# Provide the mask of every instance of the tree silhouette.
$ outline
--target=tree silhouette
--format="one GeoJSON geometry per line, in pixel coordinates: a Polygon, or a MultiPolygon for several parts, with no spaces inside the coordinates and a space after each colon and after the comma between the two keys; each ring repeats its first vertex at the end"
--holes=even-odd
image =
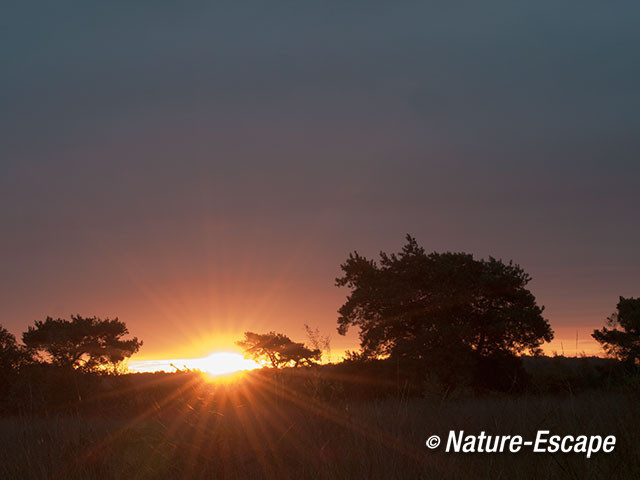
{"type": "Polygon", "coordinates": [[[309,365],[319,361],[321,355],[321,351],[317,349],[312,350],[308,348],[302,343],[294,342],[287,336],[281,333],[271,332],[264,334],[260,334],[248,331],[244,333],[245,339],[236,342],[244,351],[246,356],[257,361],[267,361],[271,367],[278,368],[289,365],[296,367],[303,365],[309,365]]]}
{"type": "Polygon", "coordinates": [[[640,363],[640,298],[629,298],[619,297],[619,301],[617,305],[617,311],[612,314],[607,320],[607,324],[610,328],[604,327],[600,330],[594,330],[592,336],[596,341],[600,343],[608,355],[617,358],[630,366],[638,366],[640,363]]]}
{"type": "Polygon", "coordinates": [[[0,325],[0,371],[3,372],[16,371],[31,360],[31,354],[26,348],[18,344],[14,335],[13,335],[0,325]]]}
{"type": "Polygon", "coordinates": [[[308,349],[303,343],[291,342],[282,349],[282,357],[285,362],[285,365],[289,364],[293,364],[294,367],[312,365],[320,360],[322,353],[320,349],[308,349]]]}
{"type": "Polygon", "coordinates": [[[344,335],[350,326],[360,327],[361,355],[365,357],[395,357],[416,360],[428,360],[431,369],[438,368],[445,376],[459,376],[462,369],[481,357],[503,357],[505,353],[513,355],[527,350],[537,354],[542,343],[553,339],[553,333],[547,320],[542,317],[543,308],[538,306],[533,295],[526,287],[531,278],[517,265],[490,258],[486,260],[477,260],[467,253],[425,253],[412,236],[406,236],[407,243],[398,254],[380,253],[379,263],[353,252],[341,267],[343,275],[336,279],[336,285],[351,289],[346,301],[339,310],[338,331],[344,335]]]}
{"type": "Polygon", "coordinates": [[[136,337],[126,340],[122,338],[129,333],[125,323],[117,319],[102,319],[95,317],[83,317],[79,315],[72,315],[71,320],[47,318],[43,321],[38,321],[23,334],[23,342],[27,347],[48,358],[52,364],[62,367],[75,368],[81,368],[85,370],[108,369],[117,372],[119,364],[125,359],[137,352],[142,344],[136,337]]]}

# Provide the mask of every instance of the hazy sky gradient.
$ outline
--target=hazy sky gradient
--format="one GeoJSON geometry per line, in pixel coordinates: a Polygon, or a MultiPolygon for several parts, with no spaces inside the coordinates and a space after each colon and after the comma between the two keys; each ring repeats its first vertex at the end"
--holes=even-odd
{"type": "Polygon", "coordinates": [[[356,346],[356,335],[340,338],[335,331],[337,311],[347,292],[332,286],[341,263],[352,249],[368,255],[400,248],[406,233],[413,234],[427,250],[461,250],[516,261],[535,277],[531,287],[568,354],[575,352],[575,331],[579,330],[581,350],[594,348],[587,335],[613,311],[619,295],[640,297],[640,28],[640,6],[635,2],[320,2],[315,6],[292,2],[151,2],[134,6],[129,2],[46,2],[2,8],[0,19],[0,96],[0,323],[17,335],[36,319],[73,313],[120,317],[145,344],[137,359],[200,356],[232,345],[244,330],[281,330],[302,341],[304,322],[331,333],[335,350],[356,346]]]}

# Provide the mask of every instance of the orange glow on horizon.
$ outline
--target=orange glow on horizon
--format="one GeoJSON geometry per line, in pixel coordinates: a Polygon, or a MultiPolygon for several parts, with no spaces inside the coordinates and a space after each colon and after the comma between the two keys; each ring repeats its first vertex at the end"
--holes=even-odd
{"type": "MultiPolygon", "coordinates": [[[[187,369],[198,370],[213,377],[257,369],[265,366],[253,360],[245,358],[240,352],[225,348],[222,341],[218,340],[221,348],[208,355],[198,358],[151,359],[137,360],[131,360],[128,365],[129,371],[140,373],[161,371],[170,372],[187,369]]],[[[593,330],[582,327],[577,329],[569,328],[560,328],[553,341],[542,345],[543,354],[548,356],[563,355],[568,357],[591,356],[603,357],[604,353],[600,345],[591,338],[590,334],[593,330]],[[576,329],[580,334],[576,340],[576,329]]],[[[337,363],[344,359],[346,349],[332,349],[330,358],[324,359],[322,363],[330,362],[337,363]]],[[[348,350],[359,351],[359,345],[355,342],[348,350]]]]}
{"type": "Polygon", "coordinates": [[[188,359],[147,360],[131,361],[128,366],[130,371],[140,373],[161,371],[170,372],[185,369],[197,370],[212,376],[217,376],[252,370],[263,367],[253,360],[245,358],[242,354],[236,352],[222,351],[216,351],[205,357],[188,359]]]}

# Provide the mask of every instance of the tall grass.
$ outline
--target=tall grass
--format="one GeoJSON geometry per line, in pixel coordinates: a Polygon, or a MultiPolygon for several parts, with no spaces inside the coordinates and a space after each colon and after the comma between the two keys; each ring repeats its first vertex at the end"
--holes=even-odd
{"type": "Polygon", "coordinates": [[[543,478],[589,479],[640,478],[640,409],[637,396],[623,393],[587,393],[559,396],[501,396],[461,399],[392,398],[372,400],[319,399],[302,392],[294,392],[274,382],[259,384],[248,382],[229,385],[188,382],[163,401],[151,400],[146,409],[105,415],[61,413],[44,416],[16,416],[0,419],[0,479],[214,479],[424,479],[462,478],[520,479],[543,478]],[[529,450],[514,454],[445,454],[443,445],[437,450],[426,449],[425,439],[437,433],[445,440],[448,430],[521,436],[531,440],[540,428],[559,434],[616,435],[617,443],[613,453],[596,453],[590,460],[579,454],[533,454],[529,450]]]}

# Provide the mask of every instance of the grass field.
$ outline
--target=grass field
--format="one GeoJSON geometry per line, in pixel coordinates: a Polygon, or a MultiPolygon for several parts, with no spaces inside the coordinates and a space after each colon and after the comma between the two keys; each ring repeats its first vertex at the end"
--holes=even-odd
{"type": "Polygon", "coordinates": [[[37,416],[13,416],[0,419],[0,479],[183,479],[199,478],[260,479],[431,479],[454,478],[521,479],[544,478],[588,479],[640,478],[640,408],[637,396],[620,393],[586,393],[558,396],[496,396],[462,399],[415,398],[337,401],[317,401],[308,396],[274,395],[246,388],[218,385],[212,395],[202,395],[208,384],[179,388],[165,401],[151,401],[152,405],[136,414],[113,411],[107,415],[61,413],[37,416]],[[434,433],[445,439],[448,431],[461,429],[468,433],[517,434],[533,439],[537,430],[546,429],[555,434],[585,434],[616,435],[618,444],[612,453],[596,453],[590,460],[581,454],[534,454],[530,452],[491,454],[465,454],[445,453],[443,444],[436,450],[426,449],[425,440],[434,433]]]}

